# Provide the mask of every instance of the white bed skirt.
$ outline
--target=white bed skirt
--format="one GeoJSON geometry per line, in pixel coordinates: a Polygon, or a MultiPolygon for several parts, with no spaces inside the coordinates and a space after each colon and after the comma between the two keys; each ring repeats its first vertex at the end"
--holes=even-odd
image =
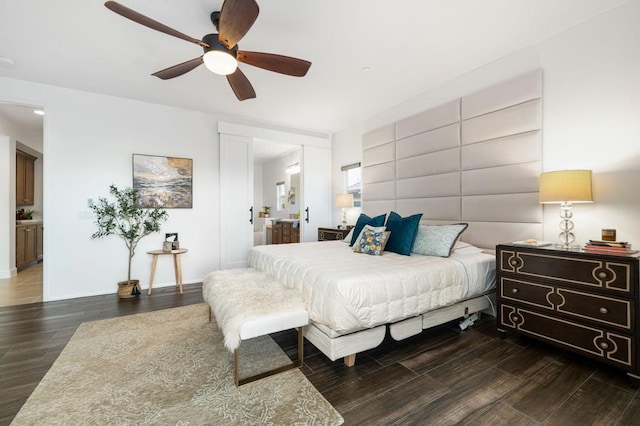
{"type": "Polygon", "coordinates": [[[449,306],[432,311],[395,323],[341,335],[336,335],[333,331],[322,325],[311,324],[305,328],[305,337],[316,347],[332,361],[351,356],[376,347],[382,343],[386,334],[386,328],[389,327],[391,337],[395,340],[399,341],[418,334],[423,330],[455,320],[474,313],[481,312],[495,317],[495,291],[483,295],[465,300],[449,306]]]}

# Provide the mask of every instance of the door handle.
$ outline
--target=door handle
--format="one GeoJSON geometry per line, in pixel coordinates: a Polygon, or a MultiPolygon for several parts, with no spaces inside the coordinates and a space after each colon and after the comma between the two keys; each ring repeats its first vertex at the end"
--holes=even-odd
{"type": "Polygon", "coordinates": [[[250,214],[250,218],[249,223],[252,224],[253,224],[253,205],[249,210],[250,214]]]}
{"type": "Polygon", "coordinates": [[[306,223],[309,223],[309,207],[306,207],[305,210],[305,215],[306,215],[305,219],[306,223]]]}

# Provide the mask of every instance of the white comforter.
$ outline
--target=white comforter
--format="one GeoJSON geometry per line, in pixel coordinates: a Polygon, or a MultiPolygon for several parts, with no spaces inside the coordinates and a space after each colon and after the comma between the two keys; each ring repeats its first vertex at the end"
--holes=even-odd
{"type": "Polygon", "coordinates": [[[249,266],[269,273],[291,288],[297,289],[301,292],[312,321],[323,324],[340,333],[367,328],[415,316],[421,313],[449,305],[471,296],[483,293],[493,287],[495,280],[495,257],[486,253],[458,254],[445,258],[418,255],[404,256],[387,251],[381,256],[354,253],[348,245],[340,241],[257,246],[249,252],[249,266]]]}

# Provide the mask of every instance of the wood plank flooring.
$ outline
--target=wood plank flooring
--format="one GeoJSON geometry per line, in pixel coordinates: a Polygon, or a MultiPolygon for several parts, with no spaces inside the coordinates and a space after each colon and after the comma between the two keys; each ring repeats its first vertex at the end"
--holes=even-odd
{"type": "MultiPolygon", "coordinates": [[[[495,318],[485,316],[473,327],[463,332],[453,323],[435,328],[401,342],[386,341],[380,347],[358,355],[354,368],[348,368],[340,361],[332,362],[306,341],[304,374],[344,417],[346,425],[410,425],[419,424],[506,425],[640,425],[640,397],[636,389],[631,388],[623,372],[543,344],[511,334],[502,341],[495,330],[495,318]]],[[[120,300],[114,295],[5,307],[0,308],[0,425],[8,425],[82,322],[121,316],[202,302],[201,285],[186,285],[182,296],[173,288],[158,288],[153,295],[130,300],[120,300]]],[[[296,333],[287,331],[272,336],[294,358],[296,351],[296,333]]]]}

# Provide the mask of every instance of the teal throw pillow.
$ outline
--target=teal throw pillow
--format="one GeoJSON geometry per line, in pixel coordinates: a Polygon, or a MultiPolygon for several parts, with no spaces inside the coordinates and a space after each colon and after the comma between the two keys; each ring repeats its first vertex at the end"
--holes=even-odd
{"type": "Polygon", "coordinates": [[[403,255],[410,255],[412,247],[418,231],[418,226],[422,216],[422,213],[412,215],[404,218],[395,212],[392,211],[389,215],[386,224],[386,230],[391,232],[389,240],[387,244],[386,250],[394,252],[403,255]]]}
{"type": "Polygon", "coordinates": [[[416,239],[412,251],[414,253],[431,256],[449,257],[456,243],[460,236],[468,226],[467,222],[449,225],[419,225],[416,239]]]}
{"type": "Polygon", "coordinates": [[[386,214],[380,215],[373,218],[370,217],[365,214],[360,214],[360,215],[353,230],[353,235],[351,241],[349,245],[353,246],[360,235],[365,225],[369,225],[375,227],[379,227],[384,225],[386,214]]]}

